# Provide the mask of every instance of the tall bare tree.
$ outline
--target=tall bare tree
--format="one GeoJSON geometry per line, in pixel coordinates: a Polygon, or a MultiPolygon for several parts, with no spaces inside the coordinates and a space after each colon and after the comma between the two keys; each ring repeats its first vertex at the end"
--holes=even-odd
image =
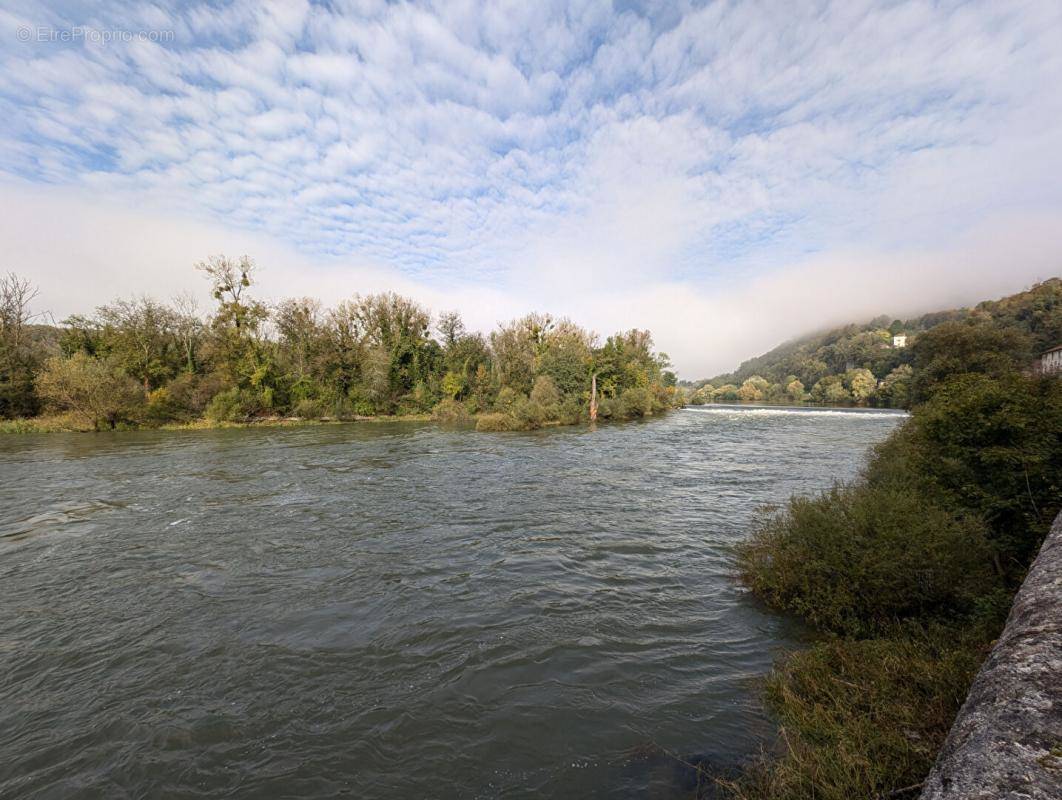
{"type": "Polygon", "coordinates": [[[31,303],[39,294],[38,288],[32,285],[28,279],[22,278],[12,272],[0,277],[0,345],[10,354],[16,354],[25,347],[25,328],[37,315],[31,311],[31,303]]]}
{"type": "Polygon", "coordinates": [[[32,301],[38,296],[38,289],[28,280],[11,272],[0,277],[0,416],[20,416],[36,414],[38,407],[33,385],[34,356],[27,328],[36,315],[31,308],[32,301]]]}

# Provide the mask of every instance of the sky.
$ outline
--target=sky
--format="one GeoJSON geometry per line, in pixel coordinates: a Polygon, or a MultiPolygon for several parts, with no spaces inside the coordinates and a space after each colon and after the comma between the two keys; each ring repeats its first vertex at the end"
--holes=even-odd
{"type": "Polygon", "coordinates": [[[648,328],[684,379],[714,375],[799,333],[884,314],[899,316],[1001,296],[1062,272],[1062,3],[1055,0],[1000,2],[470,2],[444,2],[13,3],[0,0],[0,264],[40,285],[39,308],[58,319],[119,297],[193,290],[210,302],[192,263],[214,254],[251,255],[261,267],[260,297],[313,295],[331,304],[358,292],[396,290],[439,311],[460,309],[471,328],[488,332],[500,322],[533,310],[568,316],[603,335],[631,327],[648,328]]]}

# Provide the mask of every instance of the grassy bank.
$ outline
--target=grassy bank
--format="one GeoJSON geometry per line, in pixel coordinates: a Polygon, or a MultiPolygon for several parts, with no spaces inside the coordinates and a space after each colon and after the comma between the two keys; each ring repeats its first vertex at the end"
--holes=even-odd
{"type": "Polygon", "coordinates": [[[978,372],[942,372],[916,385],[924,398],[903,425],[872,454],[860,478],[811,497],[793,497],[784,508],[767,514],[738,552],[739,579],[769,607],[800,617],[820,633],[817,643],[782,660],[766,680],[765,700],[779,721],[779,740],[736,780],[720,781],[726,795],[743,800],[835,800],[916,796],[978,669],[1002,626],[1012,599],[1062,502],[1062,381],[1025,374],[1002,358],[978,372]]]}
{"type": "MultiPolygon", "coordinates": [[[[443,402],[430,413],[414,413],[398,415],[360,415],[341,418],[327,417],[262,416],[241,420],[201,418],[156,424],[122,421],[113,430],[163,430],[170,431],[273,427],[288,427],[358,423],[413,422],[434,422],[442,425],[474,429],[481,432],[529,431],[542,428],[585,424],[589,422],[588,410],[581,407],[534,406],[522,405],[510,411],[500,412],[470,413],[462,405],[443,402]]],[[[34,417],[0,420],[0,434],[89,433],[100,431],[90,420],[75,414],[53,414],[34,417]]],[[[676,406],[657,403],[645,410],[622,414],[613,412],[598,418],[603,422],[616,422],[659,415],[676,406]]]]}

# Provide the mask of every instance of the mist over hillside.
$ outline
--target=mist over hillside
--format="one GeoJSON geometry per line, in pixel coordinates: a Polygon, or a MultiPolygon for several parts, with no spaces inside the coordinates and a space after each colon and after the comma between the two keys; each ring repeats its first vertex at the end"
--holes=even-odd
{"type": "Polygon", "coordinates": [[[884,314],[862,324],[850,324],[808,334],[786,342],[761,355],[742,362],[736,370],[686,384],[700,391],[703,400],[812,400],[820,402],[869,402],[873,404],[901,406],[906,405],[906,385],[918,356],[917,342],[921,335],[945,323],[961,323],[974,326],[989,322],[1015,337],[1018,357],[1031,363],[1043,351],[1062,342],[1062,278],[1053,277],[1014,295],[982,302],[970,308],[945,309],[902,320],[884,314]],[[706,397],[706,387],[713,395],[706,397]]]}

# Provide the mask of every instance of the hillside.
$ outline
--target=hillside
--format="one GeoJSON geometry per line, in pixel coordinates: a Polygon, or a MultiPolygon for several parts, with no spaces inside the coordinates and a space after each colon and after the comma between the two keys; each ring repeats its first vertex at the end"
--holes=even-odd
{"type": "Polygon", "coordinates": [[[1031,363],[1040,353],[1062,341],[1062,278],[1054,277],[1014,295],[977,304],[974,308],[938,311],[903,320],[880,316],[862,325],[851,324],[791,340],[762,355],[746,360],[733,372],[693,383],[693,402],[771,401],[776,402],[810,402],[906,407],[910,383],[919,355],[918,341],[924,334],[948,323],[984,333],[987,339],[1002,342],[1018,357],[1031,363]],[[907,337],[902,346],[893,346],[893,336],[898,334],[907,337]]]}

